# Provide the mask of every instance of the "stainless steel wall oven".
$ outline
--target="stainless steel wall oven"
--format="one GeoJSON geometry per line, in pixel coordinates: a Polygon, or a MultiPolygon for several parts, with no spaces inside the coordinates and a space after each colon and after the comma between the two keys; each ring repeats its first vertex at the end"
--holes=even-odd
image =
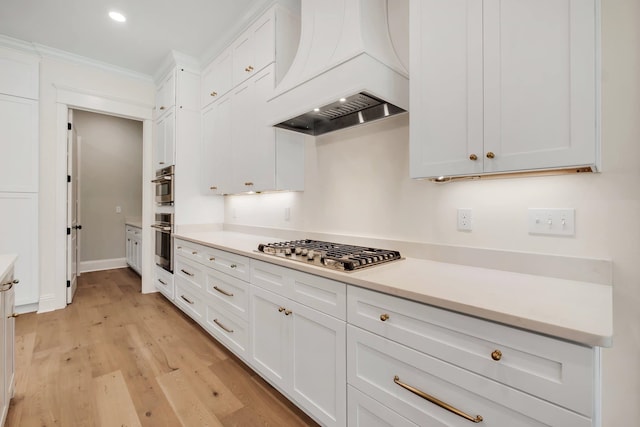
{"type": "Polygon", "coordinates": [[[173,213],[155,213],[155,222],[151,225],[155,230],[155,263],[162,268],[173,273],[173,213]]]}
{"type": "Polygon", "coordinates": [[[156,178],[152,181],[155,185],[155,200],[158,205],[172,205],[174,201],[174,166],[170,166],[156,171],[156,178]]]}

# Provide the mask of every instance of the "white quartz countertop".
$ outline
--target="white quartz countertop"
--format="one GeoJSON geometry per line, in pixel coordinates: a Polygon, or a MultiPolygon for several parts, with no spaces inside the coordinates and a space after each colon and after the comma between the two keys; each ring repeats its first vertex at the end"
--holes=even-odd
{"type": "Polygon", "coordinates": [[[4,276],[9,269],[13,266],[17,258],[17,255],[13,254],[0,254],[0,278],[4,276]]]}
{"type": "Polygon", "coordinates": [[[142,227],[142,221],[139,219],[127,219],[129,220],[125,220],[125,225],[127,225],[139,228],[141,229],[142,227]]]}
{"type": "Polygon", "coordinates": [[[318,275],[343,282],[470,315],[592,346],[611,346],[613,332],[612,299],[612,286],[483,268],[413,258],[409,258],[349,273],[309,265],[277,256],[263,254],[257,251],[258,244],[276,242],[282,239],[225,231],[194,232],[178,232],[175,237],[223,250],[318,275]]]}

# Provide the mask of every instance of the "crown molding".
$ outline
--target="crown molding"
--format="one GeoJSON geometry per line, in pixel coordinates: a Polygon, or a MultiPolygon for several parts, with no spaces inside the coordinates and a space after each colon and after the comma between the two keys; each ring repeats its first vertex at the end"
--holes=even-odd
{"type": "Polygon", "coordinates": [[[153,76],[153,79],[157,85],[166,74],[176,67],[180,67],[196,73],[200,74],[201,70],[200,61],[195,58],[177,51],[172,50],[165,58],[153,76]]]}
{"type": "Polygon", "coordinates": [[[0,47],[3,47],[21,51],[27,53],[35,55],[39,55],[38,51],[34,47],[33,43],[27,42],[23,40],[0,34],[0,47]]]}

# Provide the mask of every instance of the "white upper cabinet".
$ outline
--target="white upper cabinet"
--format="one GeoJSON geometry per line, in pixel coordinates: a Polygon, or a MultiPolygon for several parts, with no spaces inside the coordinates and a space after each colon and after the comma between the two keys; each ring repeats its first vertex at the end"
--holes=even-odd
{"type": "Polygon", "coordinates": [[[156,91],[156,117],[160,117],[166,114],[169,110],[169,109],[175,105],[176,95],[176,76],[175,69],[172,69],[162,80],[156,91]]]}
{"type": "Polygon", "coordinates": [[[232,71],[233,63],[232,50],[229,48],[220,55],[203,71],[201,81],[201,104],[203,109],[212,102],[216,101],[228,92],[232,87],[232,71]]]}
{"type": "Polygon", "coordinates": [[[0,48],[0,94],[4,94],[9,95],[32,99],[39,99],[39,59],[37,56],[24,53],[11,49],[0,48]]]}
{"type": "Polygon", "coordinates": [[[273,10],[264,15],[259,19],[246,31],[240,36],[232,46],[233,58],[233,84],[237,85],[258,72],[263,68],[275,60],[275,15],[273,10]]]}
{"type": "Polygon", "coordinates": [[[201,169],[205,187],[205,194],[212,194],[221,195],[231,193],[231,179],[232,167],[230,162],[231,150],[231,95],[229,94],[203,110],[202,117],[202,139],[203,144],[201,169]]]}
{"type": "Polygon", "coordinates": [[[595,0],[555,0],[508,2],[493,0],[479,2],[468,0],[412,0],[410,17],[411,81],[410,167],[412,178],[469,175],[588,166],[597,169],[598,163],[596,58],[597,22],[595,0]]]}
{"type": "Polygon", "coordinates": [[[38,101],[15,96],[8,96],[0,94],[0,127],[3,133],[0,142],[0,192],[38,192],[38,150],[39,144],[38,101]]]}
{"type": "Polygon", "coordinates": [[[154,166],[156,170],[169,166],[174,164],[175,154],[176,127],[175,108],[170,108],[156,123],[156,132],[155,159],[154,166]]]}

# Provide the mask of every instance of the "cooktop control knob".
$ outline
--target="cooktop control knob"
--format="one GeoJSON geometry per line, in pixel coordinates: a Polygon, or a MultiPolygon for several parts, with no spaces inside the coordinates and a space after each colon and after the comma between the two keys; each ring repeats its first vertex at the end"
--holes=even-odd
{"type": "Polygon", "coordinates": [[[302,250],[302,248],[300,247],[295,247],[295,253],[296,255],[300,255],[302,250]]]}
{"type": "Polygon", "coordinates": [[[304,248],[301,251],[301,255],[304,256],[306,256],[308,252],[308,249],[304,248]]]}
{"type": "Polygon", "coordinates": [[[307,254],[307,259],[311,261],[314,259],[315,254],[313,250],[309,250],[307,254]]]}

